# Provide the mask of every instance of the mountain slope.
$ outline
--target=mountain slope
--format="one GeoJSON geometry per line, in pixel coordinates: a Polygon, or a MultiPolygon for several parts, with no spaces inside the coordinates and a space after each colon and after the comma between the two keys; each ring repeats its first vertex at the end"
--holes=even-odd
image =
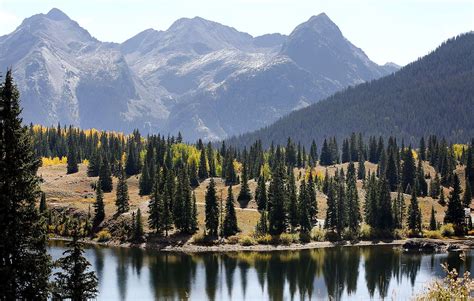
{"type": "Polygon", "coordinates": [[[474,108],[474,33],[470,32],[449,40],[431,53],[415,62],[408,65],[392,75],[340,92],[316,104],[292,113],[263,129],[228,140],[231,145],[247,145],[260,138],[266,146],[272,141],[283,144],[289,136],[308,145],[314,139],[320,144],[325,137],[335,136],[339,138],[346,137],[353,132],[361,132],[367,137],[371,135],[394,135],[412,144],[418,143],[420,137],[435,134],[454,142],[465,142],[474,137],[474,121],[472,113],[474,108]]]}
{"type": "Polygon", "coordinates": [[[129,131],[135,128],[148,132],[176,133],[180,131],[190,139],[217,140],[265,126],[294,110],[307,106],[343,88],[391,73],[397,67],[376,65],[360,50],[347,41],[334,23],[324,14],[316,16],[299,26],[288,36],[272,34],[255,37],[224,25],[197,17],[179,19],[165,31],[145,30],[121,44],[100,42],[57,8],[45,14],[39,14],[26,19],[14,32],[0,38],[0,67],[2,71],[11,65],[22,96],[25,121],[50,125],[59,122],[84,127],[129,131]],[[322,62],[330,62],[329,67],[322,62]]]}

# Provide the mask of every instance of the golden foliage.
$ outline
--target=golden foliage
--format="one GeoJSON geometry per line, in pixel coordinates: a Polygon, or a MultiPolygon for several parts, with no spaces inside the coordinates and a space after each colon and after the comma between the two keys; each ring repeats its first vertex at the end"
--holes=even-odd
{"type": "Polygon", "coordinates": [[[60,157],[62,158],[56,157],[53,158],[49,157],[42,157],[42,166],[46,167],[47,166],[59,165],[63,164],[67,164],[67,157],[60,157]]]}

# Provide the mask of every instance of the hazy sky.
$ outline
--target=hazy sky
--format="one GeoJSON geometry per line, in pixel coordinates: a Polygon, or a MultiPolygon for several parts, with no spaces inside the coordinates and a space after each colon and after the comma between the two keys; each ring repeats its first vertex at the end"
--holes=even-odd
{"type": "Polygon", "coordinates": [[[37,13],[45,13],[54,6],[62,10],[99,40],[121,42],[147,28],[162,30],[168,28],[177,18],[198,16],[231,26],[255,36],[275,32],[289,34],[295,26],[307,20],[310,16],[325,12],[339,27],[345,36],[353,43],[364,50],[371,59],[381,64],[390,61],[404,65],[426,54],[448,38],[463,32],[474,30],[474,0],[277,0],[0,0],[0,35],[9,33],[15,29],[23,19],[37,13]]]}

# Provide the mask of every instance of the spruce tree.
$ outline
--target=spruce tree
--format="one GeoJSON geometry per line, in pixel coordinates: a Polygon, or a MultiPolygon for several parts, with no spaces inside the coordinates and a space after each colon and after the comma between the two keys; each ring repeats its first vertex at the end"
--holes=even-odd
{"type": "Polygon", "coordinates": [[[191,233],[195,233],[198,228],[198,216],[197,209],[196,196],[193,190],[192,197],[192,203],[193,201],[192,207],[191,224],[191,233]]]}
{"type": "Polygon", "coordinates": [[[444,190],[441,186],[440,193],[440,194],[438,202],[440,205],[444,207],[445,205],[446,207],[446,202],[444,192],[444,190]]]}
{"type": "Polygon", "coordinates": [[[430,182],[430,192],[429,194],[431,198],[437,199],[439,196],[441,191],[441,187],[439,175],[437,172],[435,176],[430,182]]]}
{"type": "Polygon", "coordinates": [[[99,176],[100,167],[101,163],[101,160],[99,152],[97,149],[98,148],[94,148],[93,154],[89,160],[89,162],[87,170],[87,175],[90,177],[95,177],[99,176]]]}
{"type": "Polygon", "coordinates": [[[270,234],[278,235],[284,232],[286,229],[287,222],[286,217],[287,216],[285,208],[286,201],[285,196],[286,196],[284,184],[284,180],[285,174],[283,165],[283,161],[281,159],[281,152],[280,148],[277,148],[277,159],[276,165],[272,174],[272,179],[270,183],[268,194],[268,208],[269,212],[268,216],[269,222],[269,230],[270,234]]]}
{"type": "Polygon", "coordinates": [[[316,223],[317,221],[318,207],[316,193],[316,188],[313,177],[311,171],[310,171],[308,179],[307,187],[308,205],[309,205],[308,210],[310,220],[311,224],[316,223]]]}
{"type": "Polygon", "coordinates": [[[138,208],[137,211],[135,218],[134,232],[132,238],[134,242],[141,242],[143,239],[144,232],[143,228],[141,212],[140,208],[138,208]]]}
{"type": "Polygon", "coordinates": [[[160,189],[160,182],[159,171],[158,171],[153,183],[152,192],[150,196],[150,200],[148,206],[148,210],[149,214],[148,221],[149,228],[153,230],[158,234],[160,234],[162,230],[162,220],[161,216],[163,207],[163,204],[160,189]]]}
{"type": "Polygon", "coordinates": [[[44,192],[41,192],[41,197],[40,201],[39,210],[40,214],[44,214],[47,210],[46,195],[44,192]]]}
{"type": "Polygon", "coordinates": [[[268,233],[268,227],[267,214],[265,210],[262,210],[260,213],[260,218],[255,228],[255,231],[257,235],[264,235],[268,233]]]}
{"type": "Polygon", "coordinates": [[[417,234],[421,233],[422,229],[421,217],[421,213],[418,202],[416,189],[413,189],[411,198],[410,203],[408,207],[408,229],[417,234]]]}
{"type": "Polygon", "coordinates": [[[431,210],[430,225],[430,230],[434,231],[437,230],[437,222],[436,222],[434,206],[433,205],[431,210]]]}
{"type": "Polygon", "coordinates": [[[474,185],[474,144],[472,143],[471,143],[466,152],[466,158],[465,175],[466,181],[470,183],[471,189],[474,185]]]}
{"type": "Polygon", "coordinates": [[[249,202],[252,196],[248,185],[248,170],[246,161],[244,161],[243,165],[241,183],[241,188],[239,193],[238,200],[240,202],[249,202]]]}
{"type": "Polygon", "coordinates": [[[389,187],[390,191],[396,191],[398,187],[399,181],[398,177],[397,160],[395,151],[389,151],[388,153],[387,164],[385,172],[385,176],[387,180],[389,187]]]}
{"type": "Polygon", "coordinates": [[[74,136],[73,132],[72,127],[69,127],[69,130],[67,142],[68,147],[66,148],[68,149],[67,154],[67,174],[71,174],[75,173],[79,171],[79,168],[77,164],[77,154],[76,145],[74,140],[74,136]]]}
{"type": "Polygon", "coordinates": [[[216,177],[217,175],[215,160],[214,151],[212,148],[212,145],[210,141],[207,146],[207,157],[209,165],[209,176],[212,177],[216,177]]]}
{"type": "MultiPolygon", "coordinates": [[[[309,211],[309,201],[308,190],[306,186],[305,180],[303,180],[300,185],[300,189],[298,198],[297,211],[298,215],[297,216],[296,225],[292,225],[292,227],[296,227],[299,224],[301,228],[301,233],[305,233],[311,230],[311,219],[309,211]]],[[[292,221],[291,218],[291,206],[290,209],[290,225],[292,221]]],[[[290,203],[291,201],[291,197],[290,195],[290,203]]]]}
{"type": "Polygon", "coordinates": [[[402,229],[403,227],[404,220],[405,216],[405,203],[404,196],[401,190],[401,186],[400,185],[397,191],[397,196],[395,200],[394,201],[393,207],[394,223],[394,227],[398,229],[402,229]]]}
{"type": "Polygon", "coordinates": [[[402,185],[403,191],[407,191],[407,187],[410,186],[413,191],[416,172],[416,170],[413,155],[411,147],[409,149],[405,150],[404,150],[402,170],[402,185]]]}
{"type": "Polygon", "coordinates": [[[200,159],[199,163],[198,176],[199,180],[202,181],[208,178],[209,176],[207,165],[206,153],[204,149],[203,149],[200,154],[200,159]]]}
{"type": "Polygon", "coordinates": [[[321,162],[319,162],[321,166],[325,166],[332,165],[333,163],[332,158],[331,151],[329,147],[328,143],[326,139],[324,139],[323,145],[321,150],[320,161],[321,162]]]}
{"type": "Polygon", "coordinates": [[[466,186],[465,191],[463,197],[463,206],[467,208],[469,208],[471,204],[472,199],[472,195],[470,183],[467,180],[466,182],[466,186]]]}
{"type": "Polygon", "coordinates": [[[460,198],[461,192],[460,182],[457,174],[454,174],[453,183],[453,188],[449,196],[448,201],[447,208],[444,219],[444,223],[451,223],[454,225],[456,234],[459,235],[463,235],[465,231],[465,215],[463,206],[460,198]]]}
{"type": "Polygon", "coordinates": [[[325,222],[324,227],[329,230],[334,230],[336,226],[337,220],[337,209],[336,205],[337,201],[336,200],[335,189],[333,181],[329,181],[327,192],[327,206],[325,222]]]}
{"type": "Polygon", "coordinates": [[[228,188],[228,192],[225,207],[225,214],[223,224],[223,235],[226,237],[234,235],[239,232],[237,221],[236,214],[233,201],[234,201],[232,190],[232,186],[231,184],[228,188]]]}
{"type": "Polygon", "coordinates": [[[377,227],[377,213],[378,209],[377,192],[377,186],[376,179],[373,173],[368,179],[366,190],[365,201],[365,222],[372,227],[377,227]]]}
{"type": "Polygon", "coordinates": [[[102,158],[102,162],[100,167],[99,176],[99,182],[98,184],[100,185],[103,192],[111,192],[113,188],[112,180],[112,176],[110,166],[108,161],[107,156],[104,152],[102,158]]]}
{"type": "Polygon", "coordinates": [[[219,219],[219,210],[218,208],[216,192],[214,179],[212,177],[208,186],[205,197],[205,220],[206,228],[208,235],[215,237],[218,233],[219,219]]]}
{"type": "Polygon", "coordinates": [[[172,210],[175,194],[175,177],[173,171],[166,168],[163,174],[163,189],[161,206],[160,210],[161,214],[161,230],[165,232],[165,236],[167,237],[169,232],[172,228],[173,222],[173,217],[172,210]]]}
{"type": "MultiPolygon", "coordinates": [[[[298,226],[298,203],[297,196],[295,179],[294,174],[292,169],[290,169],[290,173],[287,185],[287,190],[288,202],[287,207],[288,217],[288,221],[292,231],[298,226]]],[[[300,186],[300,201],[302,196],[306,197],[306,190],[305,185],[303,180],[300,186]]]]}
{"type": "Polygon", "coordinates": [[[141,196],[148,195],[151,193],[153,182],[153,180],[149,172],[153,172],[153,169],[148,165],[152,163],[147,161],[149,160],[145,160],[142,170],[142,172],[139,181],[139,195],[141,196]]]}
{"type": "Polygon", "coordinates": [[[93,221],[93,227],[96,228],[101,224],[105,217],[105,211],[103,197],[103,193],[101,188],[100,185],[96,184],[96,199],[94,205],[94,213],[95,213],[93,221]]]}
{"type": "Polygon", "coordinates": [[[417,173],[416,178],[417,176],[418,189],[417,189],[419,197],[420,196],[427,196],[428,192],[428,187],[427,183],[425,179],[423,166],[422,164],[421,157],[418,162],[417,173]]]}
{"type": "Polygon", "coordinates": [[[359,230],[359,226],[361,221],[361,217],[359,204],[358,193],[356,185],[356,180],[354,175],[348,178],[346,197],[347,201],[348,219],[347,221],[349,229],[352,234],[357,234],[359,230]]]}
{"type": "Polygon", "coordinates": [[[90,264],[84,256],[84,251],[82,245],[79,241],[79,236],[77,231],[73,232],[72,240],[68,245],[69,248],[63,252],[63,257],[57,261],[57,265],[61,270],[55,273],[55,280],[53,290],[53,298],[70,299],[74,301],[78,301],[90,299],[94,299],[98,293],[98,281],[94,271],[89,271],[90,264]]]}
{"type": "Polygon", "coordinates": [[[116,192],[116,202],[115,202],[117,209],[117,214],[122,214],[128,211],[129,209],[129,202],[128,185],[126,181],[126,175],[124,170],[122,167],[121,162],[119,165],[119,174],[116,192]]]}
{"type": "Polygon", "coordinates": [[[335,227],[338,234],[341,235],[343,231],[347,224],[347,204],[346,200],[344,180],[344,176],[341,169],[339,177],[336,182],[336,223],[335,227]]]}
{"type": "Polygon", "coordinates": [[[359,160],[358,164],[357,177],[358,180],[365,180],[366,173],[365,166],[365,158],[361,152],[359,155],[359,160]]]}
{"type": "Polygon", "coordinates": [[[258,179],[256,191],[255,189],[255,197],[259,211],[265,210],[267,206],[267,196],[265,180],[263,175],[260,175],[258,179]]]}
{"type": "Polygon", "coordinates": [[[197,173],[197,167],[195,162],[193,160],[191,164],[190,163],[189,171],[190,183],[191,187],[195,188],[199,186],[199,179],[197,173]]]}
{"type": "Polygon", "coordinates": [[[9,69],[6,74],[4,83],[0,85],[0,239],[0,300],[39,300],[46,299],[48,295],[48,281],[51,270],[50,257],[46,251],[47,236],[45,227],[41,220],[36,206],[36,202],[40,192],[37,172],[40,162],[34,152],[31,138],[26,127],[22,127],[21,111],[19,103],[19,93],[13,82],[12,73],[9,69]]]}
{"type": "Polygon", "coordinates": [[[378,201],[377,220],[378,220],[377,224],[377,228],[383,230],[392,231],[394,227],[393,218],[391,199],[389,186],[385,178],[382,178],[379,182],[379,194],[378,201]]]}

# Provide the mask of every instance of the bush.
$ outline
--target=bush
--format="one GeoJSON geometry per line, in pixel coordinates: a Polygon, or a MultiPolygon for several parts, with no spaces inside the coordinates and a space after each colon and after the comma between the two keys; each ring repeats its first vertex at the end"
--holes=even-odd
{"type": "Polygon", "coordinates": [[[314,242],[315,241],[321,242],[325,240],[325,236],[326,234],[325,230],[318,227],[319,228],[316,228],[312,229],[311,234],[311,238],[314,242]]]}
{"type": "Polygon", "coordinates": [[[474,236],[474,229],[470,230],[469,230],[467,234],[469,236],[474,236]]]}
{"type": "Polygon", "coordinates": [[[213,245],[214,243],[214,239],[203,232],[204,233],[199,233],[193,236],[193,243],[197,245],[213,245]]]}
{"type": "Polygon", "coordinates": [[[406,230],[404,229],[395,229],[393,235],[395,240],[396,239],[403,239],[407,238],[408,234],[406,230]]]}
{"type": "Polygon", "coordinates": [[[106,242],[110,240],[111,239],[111,235],[108,230],[102,230],[97,233],[97,238],[98,242],[106,242]]]}
{"type": "Polygon", "coordinates": [[[441,226],[440,231],[442,236],[446,237],[450,237],[454,235],[455,234],[455,230],[454,229],[453,224],[449,223],[441,226]]]}
{"type": "Polygon", "coordinates": [[[256,237],[256,240],[258,244],[269,245],[274,243],[273,237],[271,235],[267,234],[263,235],[261,235],[256,237]]]}
{"type": "Polygon", "coordinates": [[[348,229],[346,229],[345,231],[344,229],[342,236],[344,240],[352,241],[356,241],[358,238],[358,234],[353,232],[348,229]]]}
{"type": "Polygon", "coordinates": [[[340,235],[334,231],[330,230],[332,231],[327,231],[325,237],[325,239],[332,242],[332,241],[336,241],[340,240],[340,235]]]}
{"type": "Polygon", "coordinates": [[[442,235],[440,231],[438,230],[424,230],[423,232],[423,236],[427,238],[435,239],[439,239],[442,238],[442,235]]]}
{"type": "Polygon", "coordinates": [[[418,238],[423,236],[423,233],[413,230],[408,230],[407,235],[410,238],[418,238]]]}
{"type": "Polygon", "coordinates": [[[284,233],[280,235],[279,239],[279,243],[286,246],[290,245],[295,242],[298,242],[299,238],[297,234],[294,234],[284,233]]]}
{"type": "Polygon", "coordinates": [[[300,232],[299,235],[299,241],[302,243],[309,243],[311,241],[311,237],[310,233],[306,232],[300,232]]]}
{"type": "Polygon", "coordinates": [[[234,245],[239,243],[239,237],[236,235],[232,236],[231,236],[227,238],[226,242],[229,244],[234,245]]]}
{"type": "Polygon", "coordinates": [[[359,234],[359,238],[362,240],[371,240],[372,238],[372,230],[369,224],[363,224],[360,229],[359,234]]]}
{"type": "Polygon", "coordinates": [[[241,236],[239,240],[240,244],[244,246],[249,246],[258,244],[257,243],[257,242],[253,237],[246,235],[245,236],[241,236]]]}

